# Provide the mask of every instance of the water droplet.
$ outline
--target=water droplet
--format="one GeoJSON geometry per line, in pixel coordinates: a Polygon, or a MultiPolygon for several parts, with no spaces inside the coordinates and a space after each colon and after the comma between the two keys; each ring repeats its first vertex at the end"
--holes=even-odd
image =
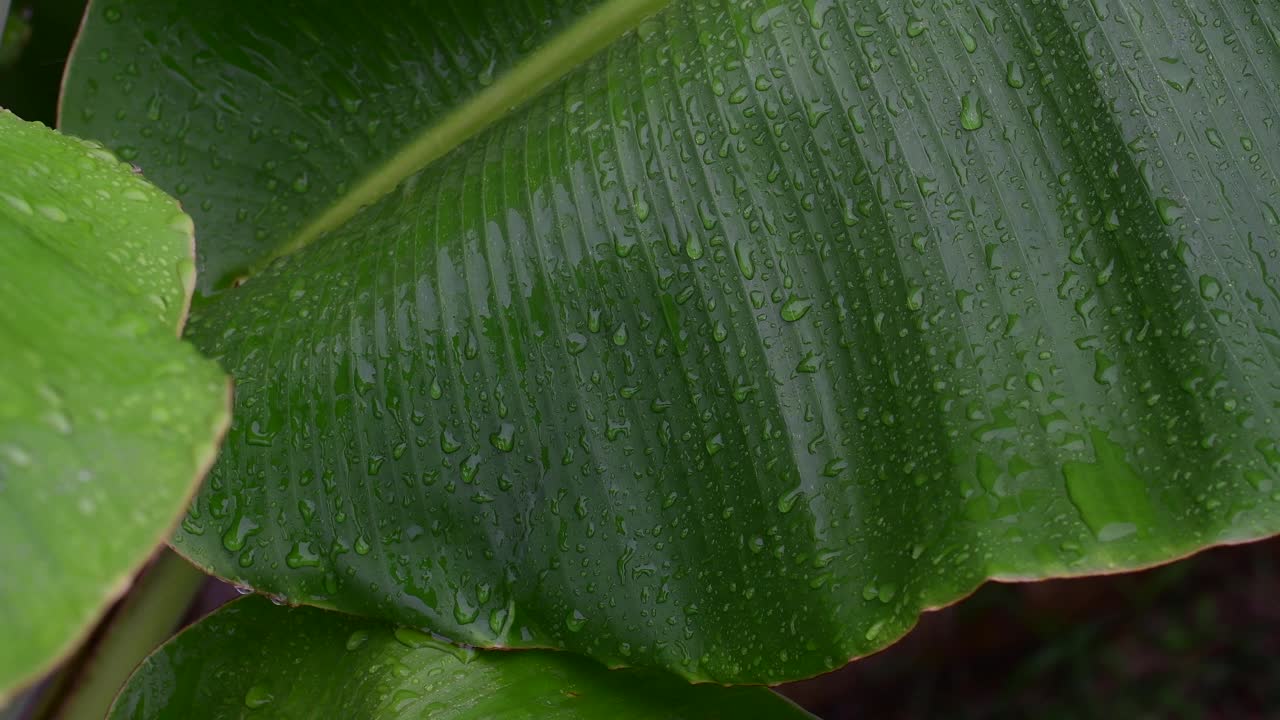
{"type": "Polygon", "coordinates": [[[1176,201],[1169,198],[1161,197],[1156,199],[1156,205],[1158,213],[1162,221],[1166,226],[1170,226],[1176,223],[1184,214],[1184,210],[1182,205],[1176,201]]]}
{"type": "Polygon", "coordinates": [[[28,215],[32,215],[34,211],[30,204],[25,200],[16,196],[4,193],[0,193],[0,198],[4,199],[9,205],[19,212],[28,215]]]}
{"type": "Polygon", "coordinates": [[[345,644],[346,650],[351,651],[355,650],[364,645],[369,638],[369,632],[362,630],[356,630],[348,638],[345,644]]]}
{"type": "Polygon", "coordinates": [[[1123,448],[1110,441],[1104,433],[1092,429],[1091,436],[1096,460],[1092,463],[1071,461],[1063,464],[1063,473],[1069,498],[1078,511],[1082,519],[1100,541],[1107,542],[1129,536],[1150,525],[1152,514],[1144,482],[1126,461],[1123,448]]]}
{"type": "Polygon", "coordinates": [[[265,430],[265,423],[255,420],[250,423],[245,439],[246,444],[254,446],[269,447],[272,445],[276,433],[265,430]]]}
{"type": "Polygon", "coordinates": [[[511,423],[503,423],[500,427],[499,431],[490,435],[490,443],[497,449],[503,452],[511,452],[514,447],[514,440],[515,426],[511,423]]]}
{"type": "Polygon", "coordinates": [[[454,645],[443,639],[435,637],[423,631],[407,627],[397,627],[393,632],[395,639],[406,647],[413,649],[428,648],[450,654],[463,663],[470,662],[476,656],[476,651],[471,648],[454,645]]]}
{"type": "Polygon", "coordinates": [[[725,445],[722,434],[718,433],[705,440],[705,447],[708,455],[713,456],[723,449],[725,445]]]}
{"type": "Polygon", "coordinates": [[[366,555],[371,551],[371,547],[367,539],[363,535],[359,535],[355,541],[354,545],[354,549],[357,554],[362,556],[366,555]]]}
{"type": "Polygon", "coordinates": [[[475,481],[479,467],[482,461],[481,457],[476,454],[472,454],[461,464],[461,478],[464,483],[471,484],[475,481]]]}
{"type": "Polygon", "coordinates": [[[447,454],[451,454],[456,452],[461,449],[462,445],[453,434],[451,430],[445,429],[441,431],[440,442],[440,449],[447,454]]]}
{"type": "Polygon", "coordinates": [[[821,356],[811,351],[807,351],[804,357],[798,363],[796,367],[796,372],[808,374],[816,373],[820,366],[821,360],[821,356]]]}
{"type": "Polygon", "coordinates": [[[398,714],[407,712],[414,702],[421,699],[422,694],[406,688],[399,688],[391,695],[391,706],[394,712],[398,714]]]}
{"type": "Polygon", "coordinates": [[[222,540],[224,548],[230,552],[237,552],[243,548],[248,537],[260,530],[260,526],[253,520],[241,515],[236,518],[223,534],[222,540]]]}
{"type": "Polygon", "coordinates": [[[1106,354],[1100,350],[1096,350],[1094,354],[1095,367],[1094,378],[1099,384],[1108,385],[1114,384],[1119,379],[1119,369],[1115,362],[1106,354]]]}
{"type": "Polygon", "coordinates": [[[1213,301],[1217,299],[1221,293],[1221,286],[1217,279],[1208,275],[1202,275],[1199,280],[1199,288],[1201,297],[1207,301],[1213,301]]]}
{"type": "Polygon", "coordinates": [[[794,508],[797,502],[804,494],[802,488],[796,487],[779,498],[777,502],[777,507],[779,511],[785,514],[790,513],[794,508]]]}
{"type": "Polygon", "coordinates": [[[1015,89],[1022,89],[1025,85],[1025,80],[1022,68],[1018,63],[1011,61],[1007,63],[1006,74],[1006,81],[1009,86],[1015,89]]]}
{"type": "Polygon", "coordinates": [[[439,643],[432,636],[422,631],[413,628],[405,627],[397,627],[393,632],[395,639],[408,648],[433,647],[439,643]]]}
{"type": "Polygon", "coordinates": [[[262,685],[253,685],[246,693],[243,701],[245,706],[250,709],[257,709],[265,706],[273,702],[274,696],[266,686],[262,685]]]}
{"type": "Polygon", "coordinates": [[[714,341],[718,343],[724,342],[728,336],[728,330],[722,321],[717,320],[714,324],[712,330],[712,336],[714,341]]]}
{"type": "Polygon", "coordinates": [[[289,568],[294,569],[305,567],[319,567],[321,560],[320,555],[313,550],[310,542],[298,542],[293,544],[292,548],[286,557],[286,564],[289,568]]]}
{"type": "Polygon", "coordinates": [[[65,211],[55,206],[45,205],[37,205],[34,209],[46,218],[54,222],[61,223],[67,222],[68,216],[65,211]]]}
{"type": "Polygon", "coordinates": [[[494,635],[501,635],[506,624],[506,621],[509,616],[509,611],[505,608],[495,608],[489,613],[488,624],[491,631],[494,635]]]}
{"type": "Polygon", "coordinates": [[[739,242],[734,245],[735,257],[740,271],[743,276],[748,279],[753,279],[755,276],[755,269],[750,250],[745,243],[739,242]]]}
{"type": "Polygon", "coordinates": [[[968,131],[975,131],[982,128],[984,124],[984,120],[979,109],[979,103],[976,97],[966,94],[961,99],[961,111],[960,118],[962,127],[968,131]]]}
{"type": "Polygon", "coordinates": [[[781,309],[781,315],[782,319],[788,322],[793,322],[802,318],[807,314],[811,307],[813,302],[811,299],[802,298],[792,295],[784,304],[781,309]]]}
{"type": "Polygon", "coordinates": [[[923,308],[924,300],[924,288],[919,286],[913,286],[908,289],[908,294],[906,302],[907,308],[912,311],[918,311],[923,308]]]}
{"type": "Polygon", "coordinates": [[[460,588],[455,591],[454,598],[453,614],[455,621],[461,625],[466,625],[475,621],[479,614],[480,609],[478,605],[470,603],[466,597],[463,590],[460,588]]]}

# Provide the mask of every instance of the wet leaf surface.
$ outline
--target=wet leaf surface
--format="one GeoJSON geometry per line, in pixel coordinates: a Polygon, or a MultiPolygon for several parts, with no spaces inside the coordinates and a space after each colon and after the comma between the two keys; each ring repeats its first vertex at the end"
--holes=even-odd
{"type": "Polygon", "coordinates": [[[128,587],[131,575],[171,529],[215,453],[216,445],[229,420],[228,384],[216,365],[176,338],[194,282],[192,223],[175,202],[97,144],[64,136],[0,110],[0,291],[0,547],[0,636],[0,702],[17,684],[31,679],[73,646],[111,602],[128,587]]]}
{"type": "Polygon", "coordinates": [[[117,699],[111,720],[162,720],[166,718],[313,718],[321,707],[325,716],[387,720],[430,717],[439,720],[539,719],[698,720],[757,718],[764,720],[799,720],[811,716],[765,688],[691,685],[667,673],[631,670],[610,671],[587,659],[565,653],[477,651],[449,645],[422,631],[315,609],[273,606],[267,599],[256,596],[235,601],[171,640],[144,662],[117,699]]]}
{"type": "MultiPolygon", "coordinates": [[[[166,178],[222,239],[203,256],[218,285],[225,269],[290,250],[239,288],[213,296],[192,321],[191,335],[238,379],[236,422],[221,460],[175,540],[178,549],[228,579],[299,601],[420,626],[481,646],[567,648],[608,663],[666,667],[695,680],[776,681],[815,674],[892,643],[925,609],[954,601],[985,579],[1113,572],[1165,561],[1213,544],[1255,539],[1280,529],[1276,439],[1280,106],[1280,11],[1254,2],[934,3],[728,2],[675,1],[581,64],[558,42],[597,14],[560,15],[531,35],[507,3],[473,3],[443,12],[365,17],[335,3],[286,17],[219,6],[238,23],[161,12],[153,2],[95,4],[70,73],[63,123],[109,142],[166,178]],[[482,90],[441,91],[439,78],[481,83],[474,69],[494,67],[494,82],[564,54],[566,75],[514,111],[477,116],[479,132],[443,156],[419,155],[418,139],[440,137],[441,106],[465,116],[482,90]],[[411,167],[419,156],[433,161],[349,218],[326,211],[368,180],[411,167]],[[134,59],[130,32],[167,39],[134,59]],[[554,51],[518,56],[511,32],[554,51]]],[[[592,12],[621,13],[640,4],[613,1],[592,12]]]]}

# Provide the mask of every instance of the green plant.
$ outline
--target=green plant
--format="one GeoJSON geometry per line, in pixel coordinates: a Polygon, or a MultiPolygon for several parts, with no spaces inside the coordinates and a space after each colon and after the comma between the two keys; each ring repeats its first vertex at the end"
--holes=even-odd
{"type": "Polygon", "coordinates": [[[40,671],[52,657],[66,650],[112,600],[128,588],[128,576],[163,538],[215,455],[216,444],[229,419],[228,383],[214,364],[177,339],[194,283],[191,221],[174,202],[96,144],[66,138],[0,110],[0,234],[0,341],[5,349],[0,359],[0,543],[5,547],[0,595],[6,648],[0,659],[0,687],[8,688],[40,671]]]}
{"type": "MultiPolygon", "coordinates": [[[[235,415],[219,458],[170,543],[206,571],[284,601],[373,619],[241,600],[159,649],[126,687],[114,717],[308,715],[310,699],[361,716],[418,716],[453,697],[422,678],[443,663],[465,689],[551,672],[570,679],[536,690],[548,714],[595,711],[562,695],[567,684],[617,705],[688,696],[687,716],[770,700],[765,690],[691,689],[664,675],[619,675],[549,652],[502,658],[442,647],[419,627],[473,647],[566,649],[608,665],[664,669],[694,682],[773,683],[825,672],[898,639],[925,609],[951,603],[985,581],[1127,571],[1280,528],[1276,415],[1280,295],[1273,281],[1280,228],[1280,10],[1251,2],[924,2],[642,0],[408,3],[362,11],[349,5],[228,2],[194,13],[157,0],[91,3],[63,84],[61,129],[101,141],[179,199],[196,222],[199,280],[187,338],[235,378],[235,415]],[[320,689],[286,689],[300,662],[320,689]],[[333,667],[367,667],[351,685],[333,667]]],[[[497,700],[536,716],[539,704],[523,691],[497,700]]],[[[11,427],[36,426],[28,410],[11,427]]]]}

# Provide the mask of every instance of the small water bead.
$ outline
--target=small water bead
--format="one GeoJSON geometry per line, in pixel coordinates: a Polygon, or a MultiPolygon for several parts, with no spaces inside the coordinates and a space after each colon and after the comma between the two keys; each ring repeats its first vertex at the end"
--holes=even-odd
{"type": "Polygon", "coordinates": [[[413,649],[427,648],[449,654],[464,664],[472,661],[476,656],[477,652],[474,648],[452,644],[447,638],[439,637],[417,629],[406,627],[397,627],[393,632],[395,639],[405,647],[413,649]]]}
{"type": "Polygon", "coordinates": [[[722,434],[718,433],[706,439],[705,446],[707,452],[709,456],[714,456],[725,447],[725,443],[722,434]]]}
{"type": "Polygon", "coordinates": [[[367,631],[361,630],[356,630],[346,639],[345,647],[347,651],[353,651],[363,646],[369,640],[369,635],[367,631]]]}
{"type": "Polygon", "coordinates": [[[1035,392],[1041,392],[1044,388],[1043,379],[1039,374],[1032,372],[1028,372],[1025,377],[1025,381],[1027,388],[1035,392]]]}
{"type": "Polygon", "coordinates": [[[962,127],[968,131],[975,131],[984,127],[984,121],[981,113],[979,109],[979,103],[977,99],[970,95],[966,95],[961,98],[961,111],[960,118],[962,127]]]}
{"type": "Polygon", "coordinates": [[[443,452],[447,454],[457,453],[462,447],[462,443],[453,435],[452,431],[446,429],[441,431],[440,440],[440,447],[443,452]]]}
{"type": "Polygon", "coordinates": [[[777,507],[780,512],[784,514],[790,513],[794,508],[797,502],[802,498],[804,494],[802,488],[795,488],[777,499],[777,507]]]}
{"type": "Polygon", "coordinates": [[[1020,89],[1025,86],[1025,79],[1022,67],[1016,63],[1011,61],[1007,63],[1006,74],[1006,82],[1011,88],[1020,89]]]}
{"type": "Polygon", "coordinates": [[[826,477],[837,477],[843,473],[848,467],[848,462],[841,458],[836,458],[827,462],[824,467],[822,473],[826,477]]]}
{"type": "Polygon", "coordinates": [[[919,286],[912,286],[909,290],[906,302],[907,308],[912,311],[918,311],[922,309],[924,304],[924,288],[919,286]]]}
{"type": "Polygon", "coordinates": [[[460,588],[455,594],[455,600],[453,610],[454,620],[461,625],[467,625],[475,621],[478,617],[481,608],[476,604],[469,603],[462,590],[460,588]]]}
{"type": "Polygon", "coordinates": [[[1202,275],[1199,280],[1199,288],[1201,297],[1207,301],[1213,301],[1217,299],[1221,293],[1221,285],[1217,279],[1208,275],[1202,275]]]}
{"type": "Polygon", "coordinates": [[[490,442],[495,448],[503,452],[511,452],[514,447],[514,442],[515,426],[511,423],[503,423],[500,428],[499,431],[490,435],[490,442]]]}
{"type": "Polygon", "coordinates": [[[253,685],[246,693],[243,701],[246,708],[253,709],[257,709],[266,706],[274,701],[274,697],[269,688],[264,685],[253,685]]]}
{"type": "Polygon", "coordinates": [[[369,554],[372,548],[367,539],[362,535],[356,538],[354,545],[354,549],[357,555],[363,556],[369,554]]]}
{"type": "Polygon", "coordinates": [[[1170,226],[1176,223],[1184,214],[1183,206],[1178,202],[1170,198],[1161,197],[1156,199],[1156,208],[1161,220],[1166,226],[1170,226]]]}
{"type": "Polygon", "coordinates": [[[13,208],[24,215],[33,215],[34,211],[31,205],[25,200],[16,196],[5,193],[0,193],[0,199],[2,199],[13,208]]]}
{"type": "Polygon", "coordinates": [[[571,355],[577,355],[583,352],[588,347],[588,342],[587,337],[579,333],[571,333],[566,336],[566,346],[567,352],[571,355]]]}
{"type": "Polygon", "coordinates": [[[67,211],[51,205],[36,205],[36,211],[53,222],[58,223],[63,223],[67,222],[67,211]]]}
{"type": "Polygon", "coordinates": [[[397,627],[393,632],[395,639],[403,645],[410,648],[429,647],[433,647],[439,643],[430,635],[420,630],[407,627],[397,627]]]}
{"type": "Polygon", "coordinates": [[[744,278],[752,280],[755,276],[756,272],[750,249],[746,244],[742,242],[734,243],[734,249],[735,257],[739,269],[744,278]]]}
{"type": "Polygon", "coordinates": [[[784,304],[781,309],[781,315],[782,319],[788,322],[794,322],[804,317],[809,311],[813,303],[812,299],[802,298],[795,296],[791,296],[784,304]]]}

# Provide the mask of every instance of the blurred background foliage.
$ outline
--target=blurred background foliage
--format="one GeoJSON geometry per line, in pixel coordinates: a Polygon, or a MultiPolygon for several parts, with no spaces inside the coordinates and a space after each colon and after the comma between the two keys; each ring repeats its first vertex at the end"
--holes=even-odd
{"type": "Polygon", "coordinates": [[[830,674],[779,689],[826,720],[857,718],[1035,718],[1042,720],[1089,718],[1241,720],[1280,717],[1280,577],[1276,564],[1280,538],[1248,545],[1217,548],[1173,564],[1138,573],[1012,585],[990,583],[958,605],[925,615],[916,629],[900,643],[830,674]]]}
{"type": "Polygon", "coordinates": [[[7,10],[3,30],[0,34],[0,104],[24,119],[42,122],[50,126],[54,125],[62,71],[84,8],[84,0],[0,0],[0,11],[7,10]]]}
{"type": "MultiPolygon", "coordinates": [[[[1238,547],[1215,549],[1167,566],[1135,574],[1015,585],[989,584],[958,605],[926,615],[908,638],[884,651],[817,678],[784,686],[778,689],[827,720],[858,718],[1134,718],[1240,719],[1280,717],[1280,575],[1276,563],[1280,539],[1238,547]]],[[[61,74],[83,11],[83,0],[0,0],[0,15],[7,17],[0,35],[0,104],[24,118],[54,126],[61,74]]],[[[230,587],[211,578],[190,620],[235,596],[230,587]]]]}

